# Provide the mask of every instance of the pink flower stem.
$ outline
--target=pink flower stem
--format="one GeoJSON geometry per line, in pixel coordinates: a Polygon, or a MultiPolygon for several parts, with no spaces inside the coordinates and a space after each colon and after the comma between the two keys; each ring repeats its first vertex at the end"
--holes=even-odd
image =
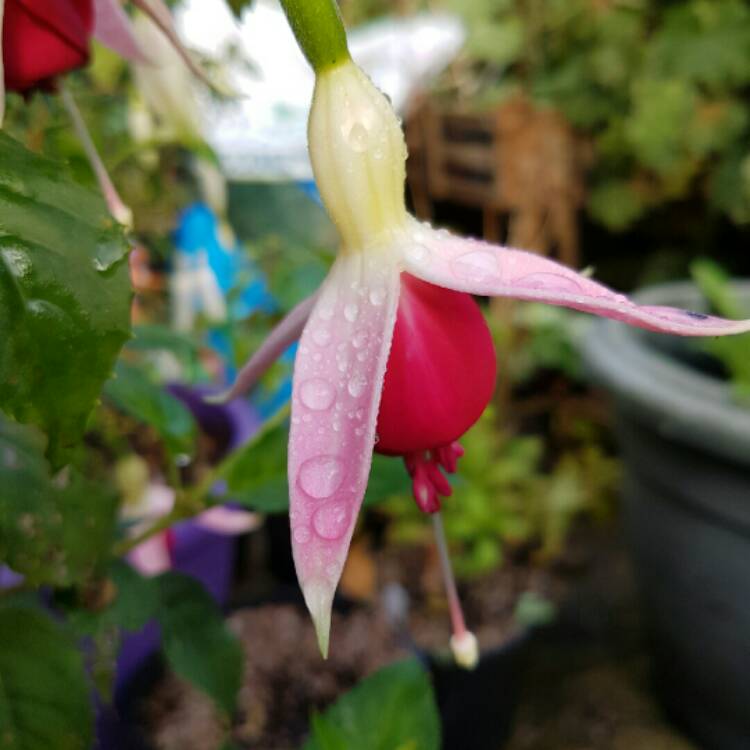
{"type": "Polygon", "coordinates": [[[453,634],[455,638],[460,638],[466,634],[467,630],[463,612],[458,594],[447,545],[441,514],[437,511],[431,514],[436,544],[438,551],[445,590],[448,601],[453,634]]]}
{"type": "Polygon", "coordinates": [[[78,107],[70,91],[63,85],[59,83],[59,90],[63,104],[70,118],[77,136],[82,145],[96,178],[110,213],[114,219],[128,228],[132,227],[132,213],[129,207],[122,201],[98,152],[78,107]]]}

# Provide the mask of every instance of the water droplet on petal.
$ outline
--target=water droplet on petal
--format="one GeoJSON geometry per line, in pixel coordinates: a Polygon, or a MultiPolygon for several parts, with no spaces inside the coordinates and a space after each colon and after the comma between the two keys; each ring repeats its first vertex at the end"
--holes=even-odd
{"type": "Polygon", "coordinates": [[[344,477],[344,463],[335,456],[322,455],[309,459],[303,463],[299,471],[298,480],[300,486],[311,498],[322,499],[332,496],[340,486],[344,477]]]}
{"type": "Polygon", "coordinates": [[[303,382],[300,387],[300,398],[303,404],[311,410],[320,411],[329,409],[335,399],[335,389],[330,383],[322,378],[313,378],[303,382]]]}
{"type": "Polygon", "coordinates": [[[370,135],[368,130],[365,125],[360,122],[355,122],[345,135],[346,141],[351,148],[356,152],[360,153],[366,151],[369,145],[370,139],[370,135]]]}
{"type": "Polygon", "coordinates": [[[479,282],[488,280],[498,275],[498,265],[496,255],[492,252],[484,250],[474,250],[465,253],[452,261],[451,265],[454,272],[459,277],[472,281],[479,282]]]}
{"type": "Polygon", "coordinates": [[[349,522],[349,510],[345,503],[341,502],[333,502],[325,505],[317,510],[313,517],[313,526],[315,531],[321,538],[329,540],[335,540],[340,538],[346,532],[349,522]]]}
{"type": "Polygon", "coordinates": [[[360,374],[356,374],[348,381],[347,389],[351,396],[356,398],[362,394],[367,384],[366,378],[360,374]]]}
{"type": "Polygon", "coordinates": [[[332,336],[331,332],[328,328],[324,327],[320,327],[315,329],[312,334],[313,341],[320,347],[325,347],[331,342],[332,336]]]}
{"type": "Polygon", "coordinates": [[[514,281],[512,286],[524,287],[543,290],[551,290],[563,292],[580,293],[582,290],[580,285],[577,281],[562,274],[541,272],[543,273],[534,273],[526,275],[514,281]]]}
{"type": "Polygon", "coordinates": [[[419,262],[425,259],[428,255],[428,249],[421,243],[416,241],[409,245],[406,250],[406,256],[409,261],[415,262],[419,262]]]}
{"type": "Polygon", "coordinates": [[[345,373],[349,368],[349,360],[348,356],[344,353],[337,354],[337,368],[341,373],[345,373]]]}
{"type": "Polygon", "coordinates": [[[334,312],[335,304],[333,300],[325,300],[320,306],[318,310],[318,316],[323,320],[331,320],[333,316],[334,312]]]}
{"type": "Polygon", "coordinates": [[[344,315],[346,319],[350,322],[354,322],[357,320],[359,313],[359,309],[357,305],[353,303],[345,305],[344,311],[344,315]]]}
{"type": "Polygon", "coordinates": [[[352,343],[353,347],[358,349],[364,346],[367,342],[368,338],[368,334],[366,330],[360,330],[355,333],[352,339],[352,343]]]}
{"type": "Polygon", "coordinates": [[[373,289],[369,293],[369,297],[370,303],[374,306],[378,306],[382,305],[384,301],[386,296],[386,291],[382,288],[378,287],[373,289]]]}

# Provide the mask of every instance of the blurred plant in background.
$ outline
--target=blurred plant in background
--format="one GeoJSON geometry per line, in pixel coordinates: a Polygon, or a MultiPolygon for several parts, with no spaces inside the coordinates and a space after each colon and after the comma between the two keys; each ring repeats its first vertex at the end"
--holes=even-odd
{"type": "Polygon", "coordinates": [[[491,107],[520,92],[539,106],[556,108],[588,139],[591,148],[586,209],[593,218],[613,230],[624,230],[653,208],[694,195],[705,196],[709,205],[738,224],[750,222],[750,32],[750,7],[741,0],[696,0],[662,3],[651,0],[548,0],[444,0],[444,6],[461,14],[470,31],[462,60],[456,62],[438,92],[447,99],[474,108],[491,107]]]}
{"type": "MultiPolygon", "coordinates": [[[[703,343],[702,349],[710,354],[720,362],[734,390],[738,402],[746,407],[750,407],[750,335],[741,335],[728,339],[713,339],[703,343]]],[[[722,314],[745,313],[746,309],[733,287],[730,275],[714,262],[708,259],[701,259],[694,262],[691,267],[693,278],[712,308],[722,314]]]]}

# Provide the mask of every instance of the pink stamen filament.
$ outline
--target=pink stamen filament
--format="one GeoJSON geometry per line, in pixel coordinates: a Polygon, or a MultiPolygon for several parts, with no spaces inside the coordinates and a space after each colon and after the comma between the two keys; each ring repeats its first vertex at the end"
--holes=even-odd
{"type": "Polygon", "coordinates": [[[240,370],[234,383],[226,392],[213,396],[206,397],[206,401],[210,403],[223,403],[248,393],[264,374],[290,345],[299,338],[314,306],[317,296],[317,292],[296,305],[271,332],[261,345],[240,370]]]}
{"type": "Polygon", "coordinates": [[[92,168],[110,213],[115,220],[129,228],[132,228],[132,211],[121,199],[96,149],[95,145],[76,103],[68,89],[60,83],[60,93],[63,104],[68,113],[76,133],[81,143],[92,168]]]}
{"type": "Polygon", "coordinates": [[[464,615],[458,594],[448,549],[441,515],[439,511],[431,514],[435,540],[438,552],[443,580],[449,607],[453,636],[459,638],[463,637],[467,631],[464,615]]]}

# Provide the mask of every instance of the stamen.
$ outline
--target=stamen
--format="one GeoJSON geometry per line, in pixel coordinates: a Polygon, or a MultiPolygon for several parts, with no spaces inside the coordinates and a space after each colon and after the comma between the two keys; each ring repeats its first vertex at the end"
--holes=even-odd
{"type": "Polygon", "coordinates": [[[477,640],[473,633],[466,628],[465,620],[457,590],[446,541],[442,518],[439,512],[433,512],[432,518],[433,527],[450,614],[452,629],[450,644],[456,663],[463,668],[472,669],[476,666],[479,657],[477,640]]]}
{"type": "Polygon", "coordinates": [[[440,509],[440,497],[449,497],[452,493],[452,488],[448,480],[440,470],[440,466],[448,473],[455,473],[458,460],[464,453],[463,449],[457,441],[449,445],[436,448],[430,451],[419,451],[405,455],[404,459],[407,470],[412,479],[413,496],[419,508],[425,513],[437,513],[440,509]]]}
{"type": "Polygon", "coordinates": [[[317,298],[317,294],[313,294],[298,304],[282,319],[241,369],[233,385],[223,393],[206,397],[204,401],[214,404],[222,404],[249,392],[262,376],[290,345],[296,341],[300,336],[317,298]]]}
{"type": "Polygon", "coordinates": [[[84,149],[110,213],[114,219],[129,229],[132,229],[133,219],[132,211],[121,199],[99,155],[81,114],[70,92],[64,85],[60,84],[59,89],[63,104],[69,115],[76,133],[84,149]]]}

